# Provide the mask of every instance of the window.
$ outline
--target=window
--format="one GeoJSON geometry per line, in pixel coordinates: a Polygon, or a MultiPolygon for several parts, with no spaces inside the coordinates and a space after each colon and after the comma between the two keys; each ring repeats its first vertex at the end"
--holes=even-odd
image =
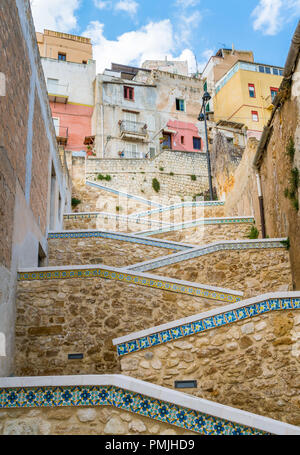
{"type": "Polygon", "coordinates": [[[210,103],[207,103],[206,108],[206,112],[210,112],[210,103]]]}
{"type": "Polygon", "coordinates": [[[204,84],[203,88],[206,93],[207,91],[207,80],[204,84]]]}
{"type": "Polygon", "coordinates": [[[87,62],[88,61],[84,60],[83,59],[82,64],[87,64],[87,62]]]}
{"type": "Polygon", "coordinates": [[[259,72],[264,73],[265,71],[265,70],[264,66],[259,66],[259,72]]]}
{"type": "Polygon", "coordinates": [[[281,76],[283,76],[283,70],[279,70],[280,77],[281,76]]]}
{"type": "Polygon", "coordinates": [[[273,102],[278,92],[278,88],[274,88],[272,87],[270,88],[272,101],[273,102]]]}
{"type": "Polygon", "coordinates": [[[201,138],[193,137],[193,146],[194,150],[201,150],[201,138]]]}
{"type": "Polygon", "coordinates": [[[56,134],[56,136],[57,136],[61,135],[59,134],[60,130],[60,119],[55,117],[53,117],[53,121],[56,134]]]}
{"type": "Polygon", "coordinates": [[[64,53],[58,53],[58,60],[62,61],[66,61],[66,54],[64,53]]]}
{"type": "Polygon", "coordinates": [[[131,143],[127,143],[125,147],[125,157],[128,158],[136,159],[137,158],[143,158],[142,154],[138,149],[138,145],[136,144],[131,143]]]}
{"type": "Polygon", "coordinates": [[[176,109],[177,111],[181,111],[184,112],[185,110],[185,101],[181,99],[176,99],[176,109]]]}
{"type": "Polygon", "coordinates": [[[271,74],[271,68],[269,67],[265,67],[265,71],[267,74],[271,74]]]}
{"type": "Polygon", "coordinates": [[[137,123],[137,114],[133,112],[124,112],[124,120],[129,122],[136,123],[137,123]]]}
{"type": "Polygon", "coordinates": [[[128,100],[134,101],[134,88],[132,87],[124,86],[124,97],[127,101],[128,100]]]}
{"type": "Polygon", "coordinates": [[[253,111],[251,112],[252,114],[252,121],[254,122],[258,122],[259,120],[258,112],[257,111],[253,111]]]}
{"type": "Polygon", "coordinates": [[[255,85],[253,84],[248,84],[249,95],[251,98],[255,98],[256,97],[255,90],[255,85]]]}
{"type": "Polygon", "coordinates": [[[273,68],[273,73],[274,75],[278,75],[279,74],[279,70],[277,68],[273,68]]]}
{"type": "Polygon", "coordinates": [[[181,144],[184,144],[185,142],[184,136],[181,136],[181,144]]]}
{"type": "Polygon", "coordinates": [[[164,133],[163,136],[164,139],[162,143],[162,148],[167,148],[171,150],[172,148],[172,143],[171,134],[167,133],[164,133]]]}

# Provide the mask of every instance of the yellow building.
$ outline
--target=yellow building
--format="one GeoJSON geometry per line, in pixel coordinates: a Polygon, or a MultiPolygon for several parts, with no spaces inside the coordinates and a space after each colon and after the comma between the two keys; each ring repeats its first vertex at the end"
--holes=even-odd
{"type": "Polygon", "coordinates": [[[92,44],[90,38],[83,37],[49,30],[44,30],[44,33],[37,32],[36,35],[41,58],[42,57],[49,58],[70,62],[83,64],[87,64],[89,60],[93,60],[92,44]]]}
{"type": "Polygon", "coordinates": [[[215,88],[214,107],[214,121],[217,123],[222,120],[243,124],[247,129],[247,136],[260,138],[264,127],[269,119],[271,111],[273,107],[272,103],[276,95],[282,80],[283,68],[268,65],[239,61],[218,81],[215,88]]]}

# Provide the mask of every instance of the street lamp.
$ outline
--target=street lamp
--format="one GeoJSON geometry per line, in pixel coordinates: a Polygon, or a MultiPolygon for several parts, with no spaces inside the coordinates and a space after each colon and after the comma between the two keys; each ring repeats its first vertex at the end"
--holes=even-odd
{"type": "Polygon", "coordinates": [[[208,102],[210,101],[211,97],[209,93],[205,92],[202,98],[203,101],[201,111],[198,118],[198,121],[204,121],[205,127],[206,147],[206,151],[208,170],[209,187],[210,197],[211,202],[213,199],[213,191],[212,182],[211,167],[210,156],[208,142],[207,126],[206,107],[208,102]]]}

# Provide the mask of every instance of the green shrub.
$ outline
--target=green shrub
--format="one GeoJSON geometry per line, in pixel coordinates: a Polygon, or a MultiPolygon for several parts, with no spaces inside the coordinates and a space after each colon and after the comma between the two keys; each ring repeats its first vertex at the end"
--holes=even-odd
{"type": "Polygon", "coordinates": [[[165,170],[163,169],[165,168],[161,167],[159,169],[161,172],[165,170]]]}
{"type": "Polygon", "coordinates": [[[300,180],[298,167],[295,167],[291,169],[290,179],[289,180],[290,186],[289,188],[285,188],[284,193],[285,197],[290,199],[292,204],[292,205],[296,211],[299,211],[299,206],[298,191],[300,180]]]}
{"type": "Polygon", "coordinates": [[[299,200],[297,199],[293,199],[292,202],[293,207],[294,207],[297,212],[299,211],[299,200]]]}
{"type": "Polygon", "coordinates": [[[286,240],[280,241],[280,243],[284,245],[288,251],[290,248],[290,240],[289,238],[286,240]]]}
{"type": "Polygon", "coordinates": [[[197,179],[196,175],[191,175],[191,179],[192,181],[196,181],[197,179]]]}
{"type": "Polygon", "coordinates": [[[97,179],[103,181],[101,180],[111,181],[111,179],[112,179],[110,175],[107,175],[105,176],[101,174],[100,173],[97,177],[97,179]]]}
{"type": "Polygon", "coordinates": [[[259,235],[259,232],[257,228],[253,225],[252,224],[251,229],[248,236],[246,236],[250,239],[258,239],[259,235]]]}
{"type": "Polygon", "coordinates": [[[160,184],[159,182],[155,177],[152,181],[152,186],[155,192],[159,192],[160,190],[160,184]]]}
{"type": "Polygon", "coordinates": [[[295,146],[294,141],[292,137],[290,137],[286,150],[288,155],[289,156],[291,161],[295,160],[294,159],[295,151],[295,146]]]}
{"type": "Polygon", "coordinates": [[[170,172],[170,176],[174,176],[174,173],[172,172],[170,172]]]}
{"type": "Polygon", "coordinates": [[[82,201],[76,198],[72,198],[72,202],[70,203],[72,203],[72,207],[76,208],[79,204],[81,204],[82,201]]]}
{"type": "Polygon", "coordinates": [[[298,189],[299,185],[299,171],[297,167],[295,167],[291,170],[291,174],[290,183],[292,188],[292,192],[294,190],[296,191],[298,189]]]}
{"type": "Polygon", "coordinates": [[[122,210],[122,207],[120,206],[116,206],[116,211],[118,212],[122,210]]]}

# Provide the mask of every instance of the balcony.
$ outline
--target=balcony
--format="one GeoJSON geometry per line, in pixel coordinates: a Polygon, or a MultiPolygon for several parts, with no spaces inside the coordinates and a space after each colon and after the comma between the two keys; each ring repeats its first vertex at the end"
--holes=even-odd
{"type": "Polygon", "coordinates": [[[68,127],[59,126],[55,126],[55,129],[57,141],[58,145],[63,145],[63,146],[67,145],[68,139],[68,127]]]}
{"type": "Polygon", "coordinates": [[[66,104],[68,100],[69,96],[69,85],[67,84],[60,84],[51,82],[47,82],[47,88],[49,100],[50,102],[66,104]]]}
{"type": "Polygon", "coordinates": [[[269,96],[265,98],[266,105],[265,107],[266,109],[272,111],[274,107],[273,101],[274,103],[275,96],[269,95],[269,96]]]}
{"type": "Polygon", "coordinates": [[[147,125],[144,123],[140,122],[136,122],[124,120],[119,122],[121,135],[121,139],[126,139],[140,141],[144,141],[146,138],[148,133],[147,132],[147,125]]]}

